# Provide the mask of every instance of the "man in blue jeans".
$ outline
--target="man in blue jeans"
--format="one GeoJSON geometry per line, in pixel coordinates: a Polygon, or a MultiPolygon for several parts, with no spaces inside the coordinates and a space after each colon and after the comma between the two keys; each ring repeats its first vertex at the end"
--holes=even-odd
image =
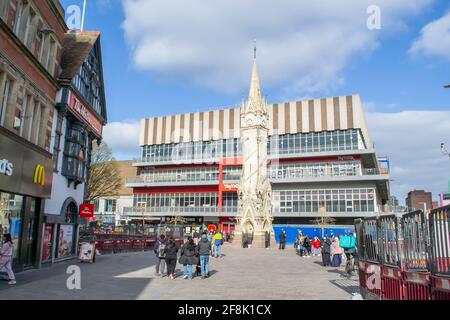
{"type": "Polygon", "coordinates": [[[211,243],[208,239],[206,233],[202,233],[201,239],[198,245],[198,254],[199,252],[201,271],[202,279],[209,277],[209,272],[208,268],[209,262],[209,257],[211,253],[211,243]]]}

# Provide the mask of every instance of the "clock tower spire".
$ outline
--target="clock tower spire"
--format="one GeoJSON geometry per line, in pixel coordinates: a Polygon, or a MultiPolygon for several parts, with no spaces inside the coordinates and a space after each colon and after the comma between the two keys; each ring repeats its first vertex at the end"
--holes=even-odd
{"type": "Polygon", "coordinates": [[[267,168],[268,123],[267,108],[266,103],[261,93],[259,77],[256,60],[256,47],[255,45],[252,73],[248,100],[243,105],[241,109],[241,134],[240,138],[242,146],[242,173],[238,193],[238,212],[237,217],[238,223],[235,236],[235,241],[239,246],[244,239],[251,240],[253,247],[266,247],[266,239],[271,238],[272,245],[274,245],[274,235],[272,225],[271,196],[271,185],[268,177],[267,168]]]}

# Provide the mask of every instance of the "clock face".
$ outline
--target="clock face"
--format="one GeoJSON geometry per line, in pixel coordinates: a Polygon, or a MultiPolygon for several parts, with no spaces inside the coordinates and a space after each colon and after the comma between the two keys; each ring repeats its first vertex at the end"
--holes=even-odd
{"type": "Polygon", "coordinates": [[[249,114],[245,116],[245,123],[248,125],[253,125],[255,122],[255,116],[253,114],[249,114]]]}

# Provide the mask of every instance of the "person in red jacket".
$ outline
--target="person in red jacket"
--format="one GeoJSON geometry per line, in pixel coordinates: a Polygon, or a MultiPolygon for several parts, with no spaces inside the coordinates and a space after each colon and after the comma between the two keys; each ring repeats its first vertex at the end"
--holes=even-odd
{"type": "Polygon", "coordinates": [[[313,241],[311,241],[312,248],[312,252],[313,256],[321,256],[321,241],[317,238],[319,237],[315,236],[313,241]]]}

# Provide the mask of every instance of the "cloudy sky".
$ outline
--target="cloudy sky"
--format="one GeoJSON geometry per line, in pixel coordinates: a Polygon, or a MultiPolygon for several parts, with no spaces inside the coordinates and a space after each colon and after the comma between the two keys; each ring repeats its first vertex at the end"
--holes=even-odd
{"type": "MultiPolygon", "coordinates": [[[[212,1],[190,0],[88,0],[86,28],[102,31],[102,44],[107,93],[109,124],[105,129],[105,138],[119,159],[131,158],[139,154],[138,139],[138,120],[143,117],[237,106],[247,94],[251,64],[253,40],[257,40],[259,66],[263,92],[269,102],[277,102],[358,93],[363,101],[370,130],[378,155],[388,155],[391,161],[392,193],[402,200],[410,189],[426,189],[436,194],[446,189],[450,171],[450,159],[440,152],[440,142],[446,142],[450,150],[450,89],[443,89],[443,84],[450,83],[450,4],[445,0],[347,0],[333,1],[315,0],[216,0],[212,1]],[[368,28],[368,22],[376,23],[372,16],[379,8],[380,28],[368,28]]],[[[82,0],[62,0],[64,7],[81,4],[82,0]]]]}

